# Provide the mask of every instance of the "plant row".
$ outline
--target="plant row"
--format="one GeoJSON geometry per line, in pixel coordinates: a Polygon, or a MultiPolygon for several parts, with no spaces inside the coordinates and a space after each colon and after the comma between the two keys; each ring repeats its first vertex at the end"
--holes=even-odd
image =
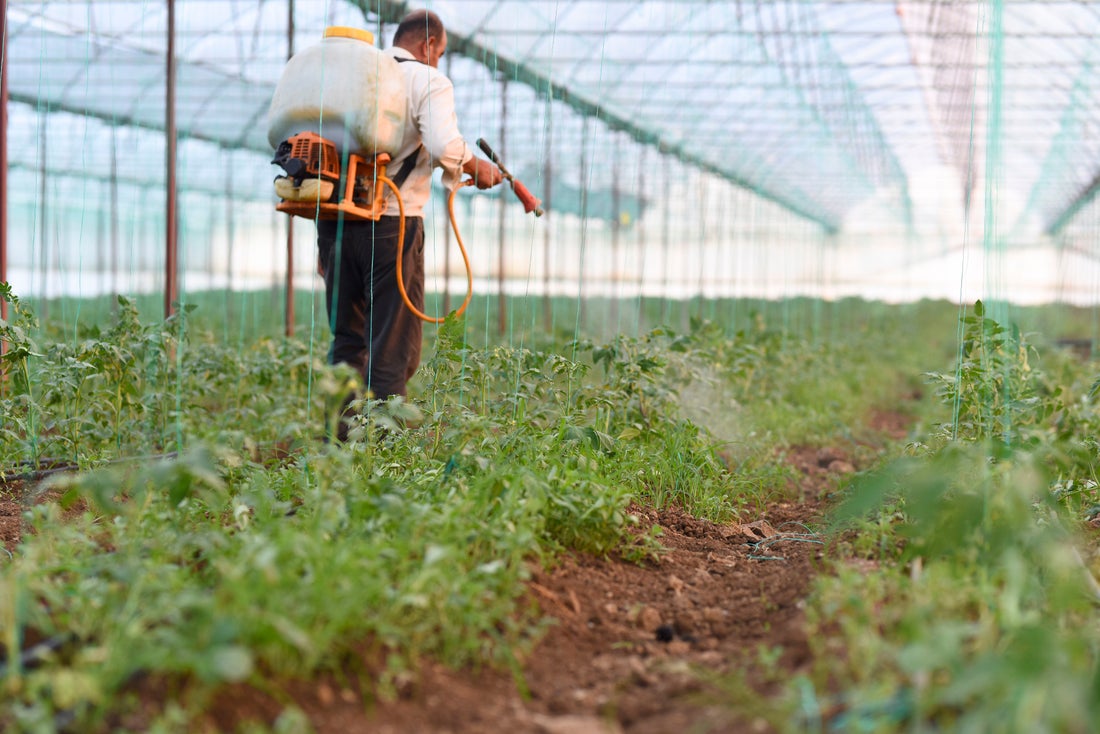
{"type": "Polygon", "coordinates": [[[789,442],[844,438],[873,403],[896,391],[900,371],[882,364],[882,355],[901,356],[887,329],[859,329],[848,342],[813,343],[758,321],[734,334],[708,321],[693,321],[683,334],[664,329],[599,341],[571,338],[552,345],[474,344],[471,324],[451,319],[436,334],[408,401],[358,399],[359,416],[344,446],[322,440],[345,394],[360,389],[355,374],[322,364],[310,344],[282,339],[227,345],[190,325],[188,308],[165,322],[141,323],[132,302],[121,298],[112,324],[65,339],[50,338],[9,290],[13,318],[1,326],[6,343],[0,448],[6,490],[25,504],[26,534],[0,563],[0,641],[3,645],[0,724],[10,731],[187,731],[225,686],[244,683],[269,691],[291,677],[332,673],[353,678],[367,695],[385,695],[426,657],[454,665],[494,665],[517,670],[544,621],[524,598],[530,572],[566,549],[642,560],[660,552],[659,533],[638,523],[635,505],[676,506],[716,520],[755,516],[766,502],[791,491],[793,478],[780,453],[789,442]],[[50,461],[78,469],[33,482],[50,461]],[[149,710],[149,690],[165,705],[149,710]]]}

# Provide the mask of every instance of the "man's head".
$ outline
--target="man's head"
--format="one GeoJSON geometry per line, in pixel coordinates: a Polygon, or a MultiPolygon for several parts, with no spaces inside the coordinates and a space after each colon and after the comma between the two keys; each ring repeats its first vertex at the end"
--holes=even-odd
{"type": "Polygon", "coordinates": [[[393,39],[393,45],[408,50],[417,60],[438,69],[439,60],[445,52],[447,44],[447,37],[445,29],[438,15],[428,10],[418,10],[410,13],[400,22],[393,39]]]}

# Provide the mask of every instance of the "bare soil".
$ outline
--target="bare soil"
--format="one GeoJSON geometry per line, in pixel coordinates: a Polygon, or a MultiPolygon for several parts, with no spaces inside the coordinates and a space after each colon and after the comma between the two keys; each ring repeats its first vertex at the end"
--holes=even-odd
{"type": "Polygon", "coordinates": [[[0,541],[8,552],[14,551],[22,536],[23,529],[22,514],[24,509],[23,496],[23,483],[19,481],[14,481],[7,485],[0,484],[0,537],[0,541]]]}
{"type": "MultiPolygon", "coordinates": [[[[234,731],[250,720],[271,724],[290,701],[306,713],[316,733],[347,732],[462,734],[505,732],[540,734],[653,734],[673,732],[766,732],[774,730],[755,703],[775,692],[775,681],[806,670],[811,663],[804,625],[803,603],[827,550],[823,538],[809,533],[821,519],[824,495],[837,486],[839,477],[854,470],[853,459],[840,449],[797,448],[786,452],[786,460],[799,470],[802,482],[789,493],[799,501],[778,502],[739,524],[719,525],[692,517],[678,509],[634,508],[644,529],[658,524],[666,554],[642,564],[570,553],[552,568],[533,570],[527,599],[548,617],[547,633],[514,672],[490,668],[456,671],[428,661],[392,697],[380,698],[363,675],[327,674],[308,680],[268,680],[262,685],[231,685],[213,697],[200,731],[234,731]]],[[[13,552],[23,531],[20,517],[26,488],[18,483],[0,487],[0,540],[13,552]]],[[[143,681],[134,686],[146,715],[179,691],[167,690],[163,681],[143,681]]],[[[874,420],[882,433],[903,430],[904,418],[883,414],[874,420]]],[[[377,661],[362,660],[351,667],[362,671],[377,667],[377,661]]]]}

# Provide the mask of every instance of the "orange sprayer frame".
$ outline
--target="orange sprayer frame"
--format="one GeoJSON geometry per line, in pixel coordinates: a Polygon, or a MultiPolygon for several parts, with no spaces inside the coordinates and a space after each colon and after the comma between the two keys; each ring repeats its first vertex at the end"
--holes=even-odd
{"type": "Polygon", "coordinates": [[[377,220],[384,214],[386,207],[384,199],[385,187],[381,182],[386,176],[386,166],[391,160],[390,154],[382,153],[369,160],[357,154],[349,154],[345,176],[340,173],[340,158],[333,143],[313,132],[304,132],[293,136],[287,140],[291,148],[290,157],[304,161],[307,178],[318,178],[334,182],[338,188],[332,201],[294,201],[283,199],[276,206],[276,210],[304,218],[328,220],[342,216],[348,220],[377,220]]]}

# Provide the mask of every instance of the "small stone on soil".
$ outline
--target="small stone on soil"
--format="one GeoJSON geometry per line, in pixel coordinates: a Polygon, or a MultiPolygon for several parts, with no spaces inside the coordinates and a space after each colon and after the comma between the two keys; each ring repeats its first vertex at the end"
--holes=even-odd
{"type": "Polygon", "coordinates": [[[837,448],[829,447],[818,450],[816,458],[818,466],[824,468],[837,461],[844,461],[845,457],[837,448]]]}
{"type": "Polygon", "coordinates": [[[649,606],[644,606],[638,616],[638,621],[639,625],[643,630],[650,631],[656,631],[661,625],[661,615],[659,611],[653,607],[649,606]]]}
{"type": "Polygon", "coordinates": [[[843,474],[855,473],[855,467],[849,462],[842,460],[836,460],[829,463],[827,470],[832,473],[843,474]]]}
{"type": "Polygon", "coordinates": [[[621,734],[621,729],[616,723],[595,717],[579,715],[557,716],[555,717],[536,715],[532,718],[540,734],[621,734]]]}
{"type": "Polygon", "coordinates": [[[716,669],[725,662],[725,658],[722,653],[715,650],[707,650],[699,654],[698,659],[699,663],[716,669]]]}
{"type": "Polygon", "coordinates": [[[674,640],[668,644],[667,650],[670,655],[685,655],[690,652],[691,648],[690,643],[684,640],[674,640]]]}
{"type": "Polygon", "coordinates": [[[718,623],[724,621],[726,617],[726,612],[720,608],[712,607],[707,607],[703,609],[702,615],[704,620],[710,623],[718,623]]]}

